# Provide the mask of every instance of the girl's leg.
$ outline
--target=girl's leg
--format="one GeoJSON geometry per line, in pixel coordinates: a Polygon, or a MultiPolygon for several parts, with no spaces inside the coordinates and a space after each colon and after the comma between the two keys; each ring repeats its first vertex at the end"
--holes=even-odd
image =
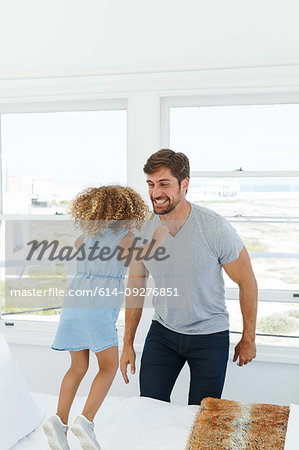
{"type": "Polygon", "coordinates": [[[58,405],[57,410],[57,414],[65,425],[68,423],[68,418],[71,406],[73,402],[75,395],[82,380],[88,368],[89,362],[89,349],[78,351],[70,351],[71,359],[71,364],[70,368],[66,373],[63,379],[60,390],[58,405]]]}
{"type": "Polygon", "coordinates": [[[106,396],[112,383],[118,368],[118,346],[114,346],[97,353],[96,352],[96,356],[98,360],[99,371],[94,380],[91,386],[90,392],[82,412],[82,415],[92,422],[98,410],[106,396]]]}

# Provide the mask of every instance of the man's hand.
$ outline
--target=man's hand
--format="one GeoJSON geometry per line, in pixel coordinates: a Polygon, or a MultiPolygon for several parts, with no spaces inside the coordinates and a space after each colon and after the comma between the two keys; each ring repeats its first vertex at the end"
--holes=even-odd
{"type": "Polygon", "coordinates": [[[128,385],[129,381],[127,374],[127,366],[130,365],[131,369],[131,375],[135,374],[135,362],[136,356],[135,351],[132,345],[126,344],[128,345],[124,345],[122,353],[120,359],[120,369],[125,382],[128,385]]]}
{"type": "Polygon", "coordinates": [[[247,364],[253,360],[256,356],[256,346],[254,340],[246,340],[242,338],[235,348],[235,354],[234,352],[233,362],[235,362],[239,359],[237,365],[241,367],[242,366],[247,364]]]}

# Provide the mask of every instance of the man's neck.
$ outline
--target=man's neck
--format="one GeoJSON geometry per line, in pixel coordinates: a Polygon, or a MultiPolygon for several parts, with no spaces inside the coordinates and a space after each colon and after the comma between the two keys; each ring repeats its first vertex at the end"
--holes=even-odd
{"type": "Polygon", "coordinates": [[[186,202],[181,206],[182,205],[177,205],[177,206],[174,210],[167,214],[159,216],[162,223],[168,227],[171,235],[174,236],[178,233],[183,226],[187,220],[190,214],[191,210],[191,205],[188,201],[184,201],[186,202]]]}

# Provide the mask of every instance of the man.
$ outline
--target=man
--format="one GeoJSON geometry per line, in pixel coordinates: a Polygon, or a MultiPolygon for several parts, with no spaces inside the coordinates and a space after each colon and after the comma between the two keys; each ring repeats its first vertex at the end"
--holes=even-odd
{"type": "MultiPolygon", "coordinates": [[[[130,268],[128,284],[129,289],[137,288],[144,289],[150,272],[158,289],[158,293],[153,300],[155,311],[152,323],[146,339],[141,360],[140,377],[140,395],[169,402],[174,383],[186,361],[190,369],[189,404],[199,404],[203,398],[208,396],[220,398],[223,388],[228,358],[229,347],[228,314],[225,306],[223,272],[222,267],[230,278],[239,285],[240,303],[243,320],[243,332],[240,342],[236,345],[233,361],[242,366],[252,361],[256,355],[255,334],[257,307],[257,287],[247,250],[231,225],[220,215],[208,209],[188,202],[185,197],[189,184],[190,171],[188,158],[184,154],[165,149],[152,154],[144,166],[150,197],[155,215],[152,224],[153,229],[162,224],[168,226],[169,232],[164,242],[169,258],[162,262],[154,259],[133,262],[130,268]],[[174,286],[175,281],[180,291],[179,302],[171,295],[162,295],[161,287],[174,286]],[[179,253],[174,252],[180,243],[179,253]]],[[[128,384],[127,365],[131,365],[131,373],[135,374],[135,352],[133,346],[136,330],[141,317],[144,297],[127,296],[126,319],[123,351],[120,360],[120,367],[124,380],[128,384]]]]}

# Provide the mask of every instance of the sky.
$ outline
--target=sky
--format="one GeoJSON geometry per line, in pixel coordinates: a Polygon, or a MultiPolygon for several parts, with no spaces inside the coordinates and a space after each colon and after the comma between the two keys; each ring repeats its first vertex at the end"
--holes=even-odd
{"type": "Polygon", "coordinates": [[[191,171],[221,171],[240,169],[251,171],[288,170],[299,170],[299,105],[294,104],[286,105],[256,105],[171,108],[170,117],[170,148],[185,153],[190,158],[191,171]]]}
{"type": "MultiPolygon", "coordinates": [[[[127,124],[126,111],[84,111],[73,112],[2,114],[1,119],[2,148],[7,176],[49,177],[57,184],[93,185],[117,182],[126,184],[126,158],[127,124]]],[[[299,104],[281,105],[217,106],[204,107],[170,108],[170,148],[176,151],[181,151],[189,157],[192,171],[213,170],[235,170],[241,168],[245,170],[299,170],[299,104]]]]}
{"type": "Polygon", "coordinates": [[[8,176],[51,177],[54,183],[79,184],[101,184],[126,181],[126,127],[126,111],[86,111],[80,112],[29,113],[23,114],[5,114],[1,115],[2,141],[2,150],[4,154],[6,166],[6,172],[8,176]]]}

